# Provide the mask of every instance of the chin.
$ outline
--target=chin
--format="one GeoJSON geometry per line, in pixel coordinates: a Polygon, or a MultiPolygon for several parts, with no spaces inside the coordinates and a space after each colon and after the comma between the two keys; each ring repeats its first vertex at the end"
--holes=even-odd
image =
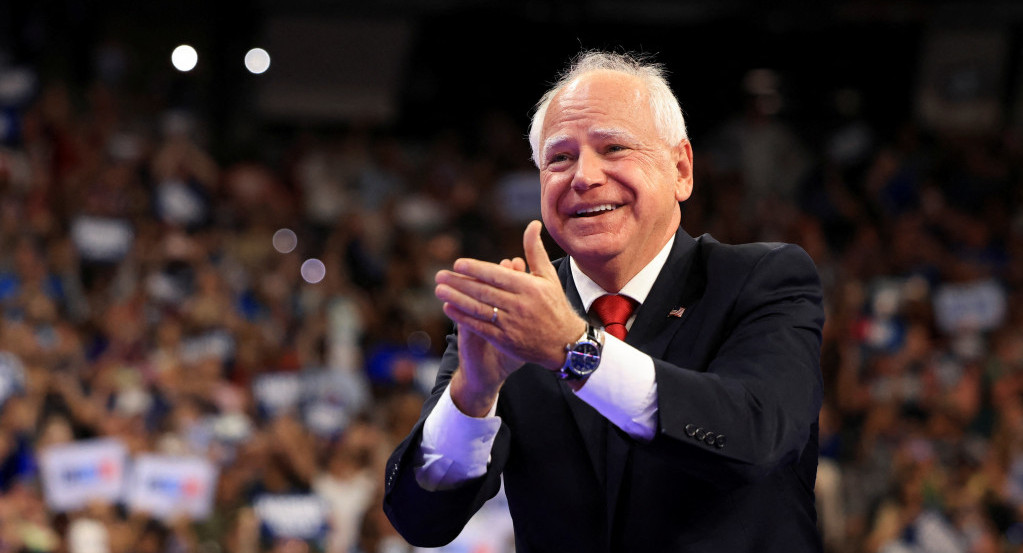
{"type": "Polygon", "coordinates": [[[584,238],[571,240],[562,246],[564,250],[578,262],[587,263],[601,263],[609,261],[622,253],[623,249],[617,240],[602,239],[594,240],[593,237],[584,238]]]}

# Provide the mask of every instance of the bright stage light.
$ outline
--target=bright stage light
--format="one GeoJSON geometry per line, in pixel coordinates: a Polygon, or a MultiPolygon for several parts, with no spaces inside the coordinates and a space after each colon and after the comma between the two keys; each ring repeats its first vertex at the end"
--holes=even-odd
{"type": "Polygon", "coordinates": [[[270,67],[270,57],[267,51],[261,48],[253,48],[246,53],[244,60],[245,66],[247,70],[254,74],[262,74],[270,67]]]}
{"type": "Polygon", "coordinates": [[[289,253],[295,249],[297,245],[297,236],[295,232],[287,228],[283,228],[276,231],[273,236],[272,241],[274,248],[281,253],[289,253]]]}
{"type": "Polygon", "coordinates": [[[171,60],[174,67],[181,72],[187,72],[191,70],[197,65],[198,57],[197,51],[191,46],[186,44],[182,44],[175,48],[171,56],[171,60]]]}
{"type": "Polygon", "coordinates": [[[303,262],[300,271],[302,278],[307,282],[311,284],[319,283],[325,276],[326,272],[326,268],[323,262],[315,258],[311,258],[303,262]]]}

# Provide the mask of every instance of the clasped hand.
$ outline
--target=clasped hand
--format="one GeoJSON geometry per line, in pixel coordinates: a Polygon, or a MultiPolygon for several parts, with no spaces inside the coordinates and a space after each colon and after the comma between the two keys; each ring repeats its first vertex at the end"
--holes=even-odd
{"type": "Polygon", "coordinates": [[[517,258],[496,264],[473,259],[457,259],[451,270],[440,270],[436,276],[435,296],[444,302],[443,311],[459,325],[459,369],[452,378],[452,396],[458,406],[469,415],[479,411],[484,404],[488,410],[505,379],[525,362],[535,363],[552,370],[560,368],[565,358],[565,345],[578,339],[585,330],[585,323],[569,304],[560,281],[540,238],[542,226],[539,221],[532,221],[523,234],[524,260],[517,258]],[[525,272],[527,263],[531,272],[525,272]]]}

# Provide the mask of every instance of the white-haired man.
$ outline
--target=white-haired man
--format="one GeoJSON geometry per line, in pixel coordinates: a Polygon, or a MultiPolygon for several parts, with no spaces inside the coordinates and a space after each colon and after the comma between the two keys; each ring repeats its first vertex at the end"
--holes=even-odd
{"type": "Polygon", "coordinates": [[[418,424],[390,458],[386,473],[385,510],[395,527],[412,543],[433,547],[451,541],[481,504],[497,492],[503,476],[519,552],[801,552],[821,550],[812,493],[817,461],[817,419],[821,402],[820,345],[823,316],[819,279],[810,258],[796,246],[778,244],[723,245],[705,235],[695,240],[682,229],[680,206],[693,192],[693,157],[679,106],[659,67],[623,54],[584,52],[538,105],[529,137],[540,173],[542,223],[569,257],[551,263],[540,239],[541,224],[534,220],[524,232],[524,256],[496,264],[465,258],[437,275],[436,295],[459,328],[442,360],[442,370],[418,424]]]}

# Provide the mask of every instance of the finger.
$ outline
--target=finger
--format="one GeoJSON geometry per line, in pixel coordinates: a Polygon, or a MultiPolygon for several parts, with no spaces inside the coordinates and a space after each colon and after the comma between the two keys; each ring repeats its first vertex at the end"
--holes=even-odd
{"type": "Polygon", "coordinates": [[[480,280],[474,277],[450,270],[439,270],[435,276],[435,282],[439,284],[445,284],[461,288],[464,284],[473,283],[483,286],[497,289],[496,287],[486,282],[480,280]]]}
{"type": "MultiPolygon", "coordinates": [[[[446,286],[461,294],[488,306],[488,310],[492,306],[504,308],[516,303],[512,293],[491,285],[485,282],[449,271],[439,271],[435,279],[438,286],[446,286]]],[[[464,308],[466,304],[456,296],[437,297],[443,301],[454,301],[464,308]]],[[[450,294],[451,291],[436,288],[435,295],[439,290],[444,294],[450,294]]]]}
{"type": "Polygon", "coordinates": [[[500,262],[500,266],[504,268],[510,269],[519,272],[525,272],[526,267],[526,263],[521,257],[516,257],[512,259],[504,259],[500,262]]]}
{"type": "Polygon", "coordinates": [[[530,222],[525,231],[523,237],[523,244],[526,260],[532,274],[551,279],[557,279],[557,273],[550,261],[549,256],[543,244],[541,237],[542,223],[535,220],[530,222]]]}
{"type": "Polygon", "coordinates": [[[454,287],[439,283],[435,289],[435,296],[440,300],[457,308],[461,311],[483,322],[492,323],[494,319],[495,308],[500,309],[500,304],[494,303],[494,300],[481,300],[454,287]]]}
{"type": "Polygon", "coordinates": [[[447,316],[459,326],[459,331],[466,329],[491,342],[495,339],[501,331],[496,325],[486,321],[481,321],[472,314],[463,311],[457,307],[449,303],[444,303],[442,309],[446,316],[447,316]]]}
{"type": "Polygon", "coordinates": [[[453,273],[482,282],[503,290],[514,290],[516,286],[516,279],[520,278],[516,272],[499,264],[466,258],[460,258],[455,261],[452,268],[453,273]]]}

